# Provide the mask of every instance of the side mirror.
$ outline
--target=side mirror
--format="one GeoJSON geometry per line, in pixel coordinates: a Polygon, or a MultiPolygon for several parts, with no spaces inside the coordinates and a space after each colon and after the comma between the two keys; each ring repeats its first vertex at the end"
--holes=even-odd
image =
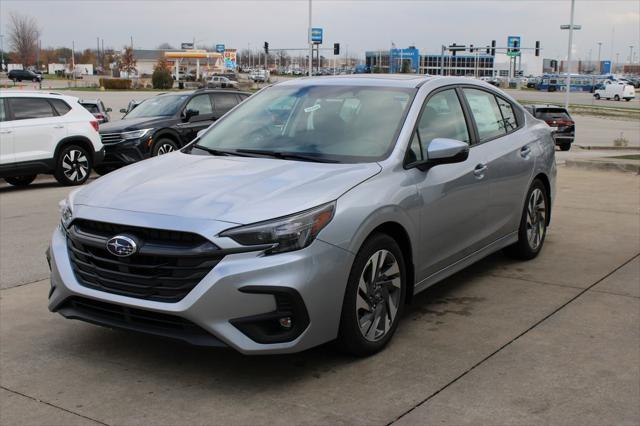
{"type": "Polygon", "coordinates": [[[199,115],[199,111],[191,109],[188,109],[183,112],[184,121],[189,121],[194,117],[198,116],[199,115]]]}
{"type": "Polygon", "coordinates": [[[423,150],[426,154],[427,159],[414,163],[413,165],[421,170],[425,171],[432,167],[443,164],[448,164],[464,162],[468,158],[469,152],[469,144],[458,140],[445,138],[435,138],[427,144],[423,142],[423,150]]]}
{"type": "Polygon", "coordinates": [[[112,112],[112,108],[109,107],[104,111],[108,112],[112,112]]]}
{"type": "Polygon", "coordinates": [[[122,108],[118,111],[121,113],[125,114],[127,113],[127,109],[123,108],[122,108]]]}

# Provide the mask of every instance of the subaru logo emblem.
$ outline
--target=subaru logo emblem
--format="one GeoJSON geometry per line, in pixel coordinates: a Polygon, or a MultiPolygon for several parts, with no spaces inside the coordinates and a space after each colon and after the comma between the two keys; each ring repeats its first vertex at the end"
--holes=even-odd
{"type": "Polygon", "coordinates": [[[121,257],[125,257],[129,256],[133,254],[137,251],[137,245],[135,241],[131,238],[123,235],[117,235],[108,240],[106,246],[108,252],[116,256],[121,257]]]}

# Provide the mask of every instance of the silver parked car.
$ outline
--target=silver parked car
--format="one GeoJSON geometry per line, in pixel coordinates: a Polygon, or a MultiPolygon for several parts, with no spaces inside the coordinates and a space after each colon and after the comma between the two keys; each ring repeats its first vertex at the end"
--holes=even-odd
{"type": "Polygon", "coordinates": [[[487,83],[471,79],[416,76],[348,76],[292,80],[270,86],[230,111],[183,150],[127,166],[72,193],[61,204],[61,224],[54,232],[48,253],[52,270],[49,309],[64,316],[107,326],[175,338],[199,345],[232,347],[243,353],[280,353],[300,351],[335,339],[350,353],[365,355],[381,350],[393,336],[405,305],[413,295],[499,249],[524,260],[537,256],[543,246],[550,217],[555,184],[554,142],[548,126],[530,115],[510,97],[487,83]]]}

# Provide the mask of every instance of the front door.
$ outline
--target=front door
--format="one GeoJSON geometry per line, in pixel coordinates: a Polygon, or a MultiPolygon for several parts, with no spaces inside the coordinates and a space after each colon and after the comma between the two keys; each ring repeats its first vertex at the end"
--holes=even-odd
{"type": "Polygon", "coordinates": [[[193,97],[187,104],[182,115],[188,117],[188,121],[180,125],[179,127],[184,141],[192,141],[200,130],[206,129],[214,120],[214,115],[213,106],[209,94],[202,94],[193,97]]]}

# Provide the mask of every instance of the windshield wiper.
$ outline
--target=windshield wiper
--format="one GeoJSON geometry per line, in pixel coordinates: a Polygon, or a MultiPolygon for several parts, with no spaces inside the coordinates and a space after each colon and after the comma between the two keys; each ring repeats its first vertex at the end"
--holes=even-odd
{"type": "Polygon", "coordinates": [[[239,154],[234,151],[229,151],[210,148],[198,144],[194,144],[193,147],[196,148],[203,150],[209,153],[210,154],[220,156],[238,156],[245,157],[248,155],[245,155],[239,154]]]}
{"type": "Polygon", "coordinates": [[[287,159],[304,161],[324,163],[339,163],[338,161],[316,156],[303,154],[292,152],[287,152],[269,151],[263,150],[243,149],[239,149],[233,152],[257,155],[281,159],[287,159]]]}

